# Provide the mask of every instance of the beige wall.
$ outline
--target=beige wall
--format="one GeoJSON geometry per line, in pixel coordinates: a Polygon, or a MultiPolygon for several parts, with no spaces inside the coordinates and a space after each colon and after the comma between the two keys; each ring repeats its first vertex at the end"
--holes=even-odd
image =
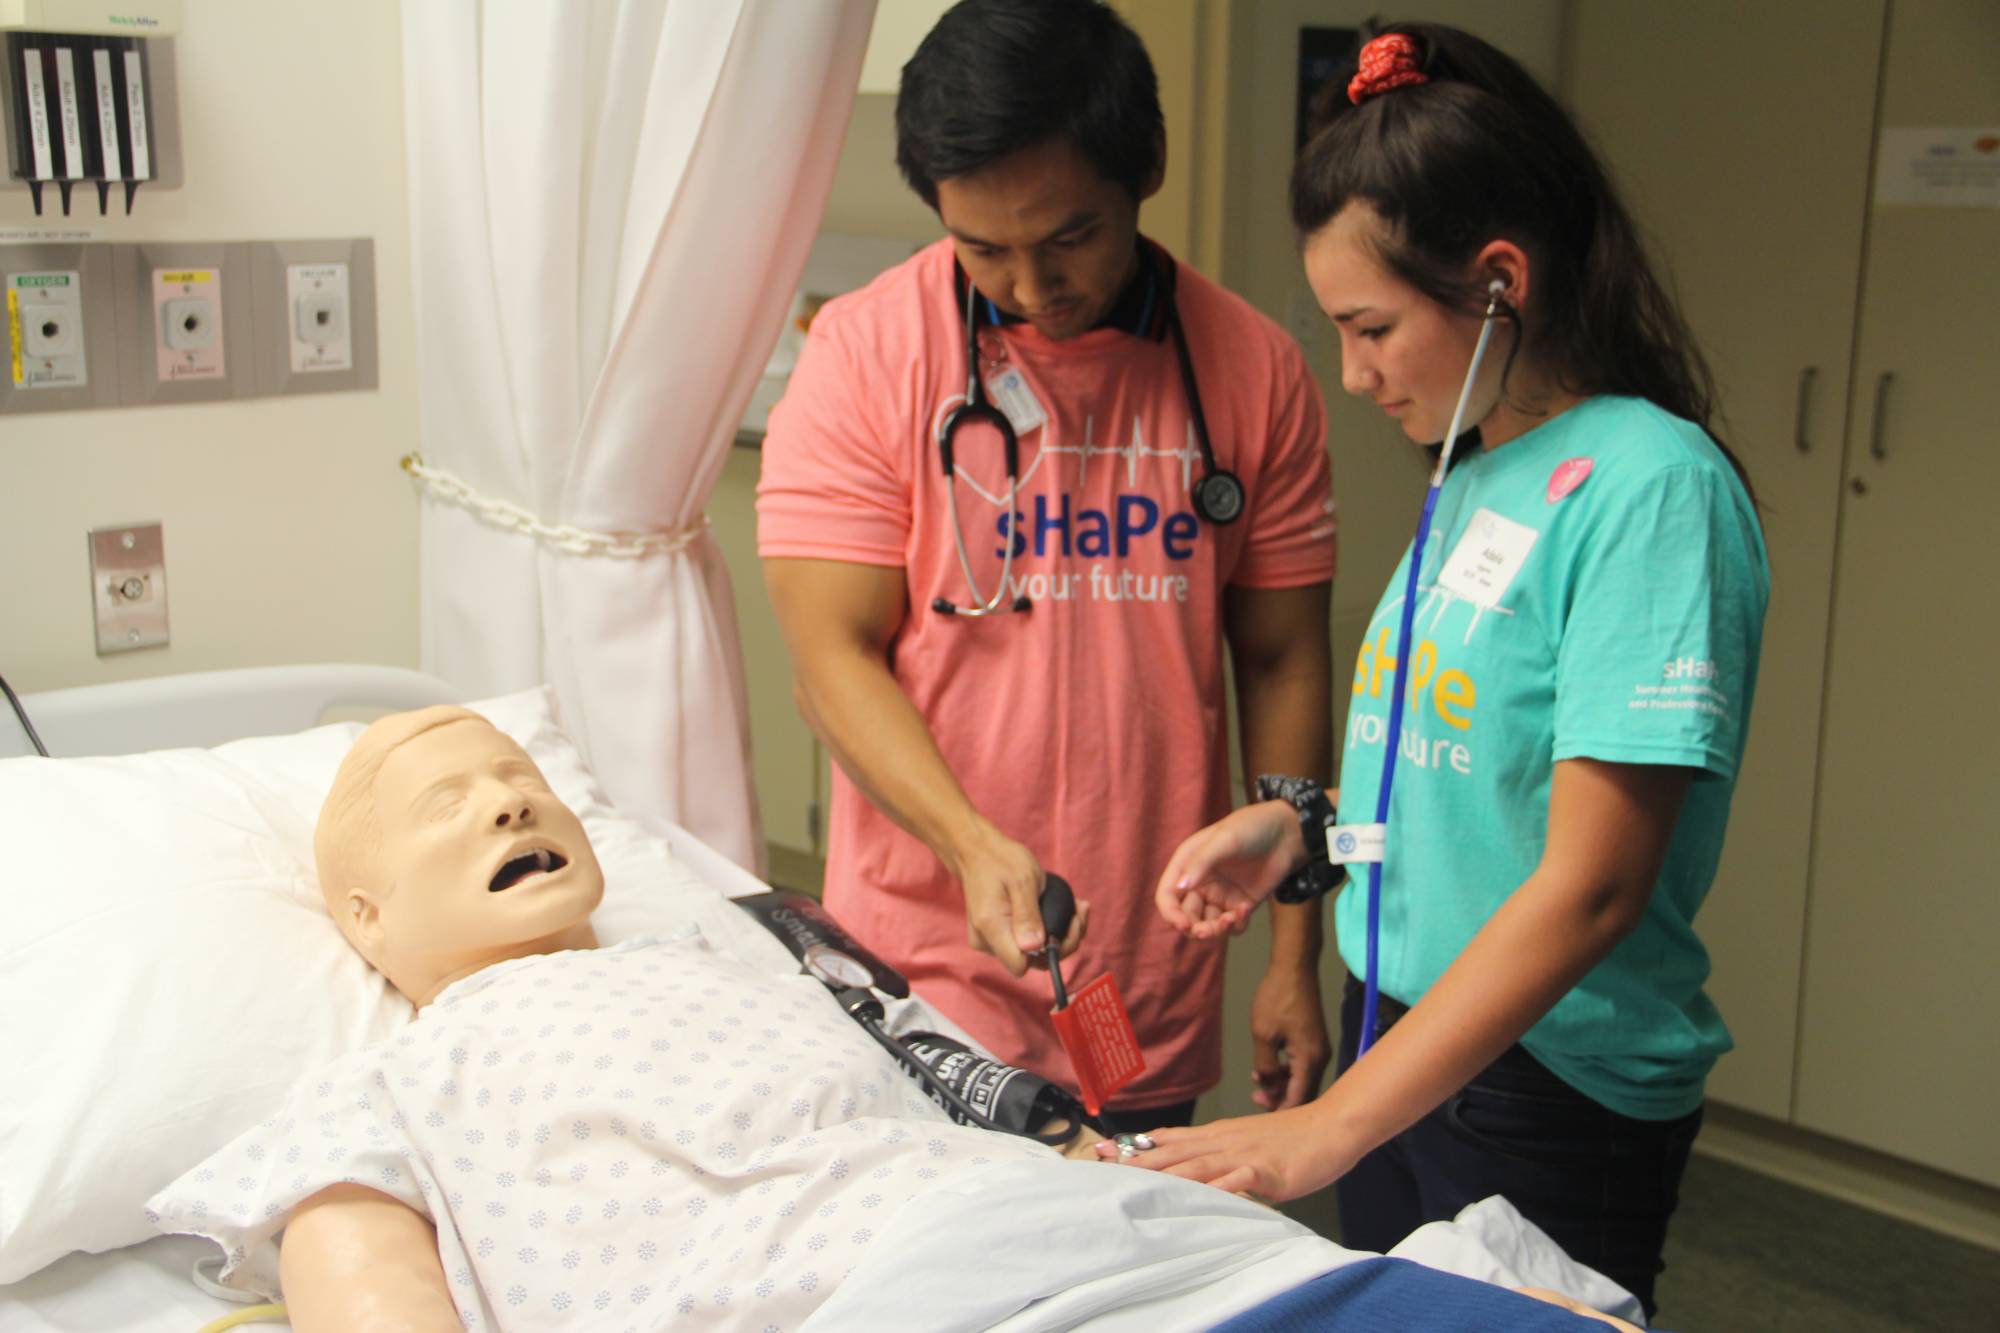
{"type": "MultiPolygon", "coordinates": [[[[247,0],[207,0],[187,8],[186,29],[176,43],[185,188],[139,192],[133,216],[98,218],[94,206],[68,220],[103,241],[373,237],[379,298],[380,389],[225,403],[6,417],[0,426],[0,671],[24,691],[230,666],[336,659],[414,665],[417,657],[415,504],[394,461],[417,440],[398,13],[394,4],[314,5],[247,0]],[[165,523],[172,645],[100,659],[94,653],[85,529],[148,519],[165,523]]],[[[0,191],[0,231],[37,225],[24,191],[0,191]]]]}

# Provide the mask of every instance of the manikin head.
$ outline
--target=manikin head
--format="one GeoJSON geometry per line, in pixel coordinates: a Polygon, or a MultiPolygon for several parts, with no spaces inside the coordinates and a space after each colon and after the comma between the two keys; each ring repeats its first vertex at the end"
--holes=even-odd
{"type": "Polygon", "coordinates": [[[603,894],[603,876],[579,819],[553,793],[528,755],[484,718],[466,709],[442,706],[386,716],[370,726],[344,758],[319,817],[314,853],[326,906],[349,941],[411,1001],[421,1007],[452,981],[505,959],[596,944],[587,921],[603,894]]]}

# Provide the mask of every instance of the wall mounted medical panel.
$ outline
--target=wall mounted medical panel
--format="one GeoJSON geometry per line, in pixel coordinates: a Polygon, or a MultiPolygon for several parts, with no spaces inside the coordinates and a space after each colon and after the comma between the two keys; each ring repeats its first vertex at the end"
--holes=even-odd
{"type": "Polygon", "coordinates": [[[249,251],[246,243],[148,242],[113,246],[120,369],[120,404],[130,406],[239,399],[257,396],[249,251]]]}
{"type": "Polygon", "coordinates": [[[265,396],[375,389],[378,372],[374,258],[372,238],[257,242],[249,243],[253,317],[255,393],[265,396]]]}
{"type": "Polygon", "coordinates": [[[118,403],[117,349],[113,265],[109,248],[101,245],[0,245],[0,359],[0,413],[27,413],[111,407],[118,403]]]}
{"type": "MultiPolygon", "coordinates": [[[[63,182],[70,186],[70,217],[89,216],[88,196],[99,194],[97,213],[133,212],[134,200],[155,189],[179,189],[184,182],[175,39],[167,36],[99,35],[17,30],[0,34],[7,58],[0,61],[0,141],[7,159],[0,190],[40,196],[43,219],[61,218],[63,182]],[[83,154],[80,170],[69,161],[72,147],[83,154]],[[31,111],[38,103],[44,112],[38,119],[31,111]]],[[[5,4],[0,2],[0,27],[5,27],[5,4]]]]}

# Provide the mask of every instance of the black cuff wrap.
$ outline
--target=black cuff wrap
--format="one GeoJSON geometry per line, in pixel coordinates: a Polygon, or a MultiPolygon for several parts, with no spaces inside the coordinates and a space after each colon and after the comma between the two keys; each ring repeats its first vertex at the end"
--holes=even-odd
{"type": "Polygon", "coordinates": [[[1345,868],[1330,864],[1325,831],[1336,823],[1335,811],[1317,780],[1279,775],[1260,775],[1255,782],[1256,792],[1260,800],[1281,800],[1293,806],[1298,815],[1306,859],[1303,866],[1277,886],[1274,896],[1278,902],[1292,904],[1314,901],[1339,886],[1346,878],[1345,868]]]}

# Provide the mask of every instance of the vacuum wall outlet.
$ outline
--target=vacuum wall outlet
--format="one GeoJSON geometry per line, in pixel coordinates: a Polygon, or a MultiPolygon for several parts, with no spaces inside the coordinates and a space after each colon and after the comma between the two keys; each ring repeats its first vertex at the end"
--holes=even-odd
{"type": "Polygon", "coordinates": [[[105,247],[86,245],[0,246],[0,350],[5,356],[5,369],[0,371],[0,412],[30,412],[108,406],[115,402],[115,304],[112,298],[111,265],[105,247]]]}
{"type": "Polygon", "coordinates": [[[147,243],[112,246],[118,293],[120,402],[135,405],[248,397],[256,392],[249,366],[251,311],[247,245],[239,243],[147,243]]]}
{"type": "Polygon", "coordinates": [[[293,315],[289,343],[290,366],[293,373],[322,373],[352,369],[353,360],[350,324],[349,271],[345,263],[287,266],[287,291],[293,315]]]}
{"type": "Polygon", "coordinates": [[[163,532],[160,523],[96,528],[89,533],[93,614],[96,626],[97,652],[100,656],[168,644],[169,638],[163,532]]]}
{"type": "Polygon", "coordinates": [[[253,294],[257,391],[261,396],[373,388],[377,382],[377,348],[372,240],[364,238],[250,243],[248,247],[253,294]]]}

